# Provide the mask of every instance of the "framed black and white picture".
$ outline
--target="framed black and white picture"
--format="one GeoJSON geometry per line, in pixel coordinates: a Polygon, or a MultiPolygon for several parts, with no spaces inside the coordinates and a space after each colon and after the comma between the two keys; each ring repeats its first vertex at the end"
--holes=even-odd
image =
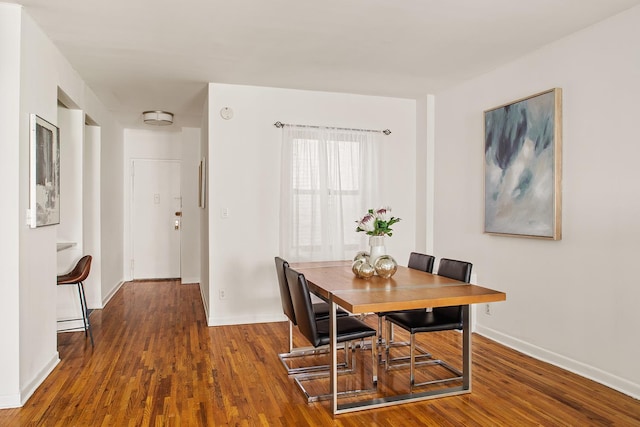
{"type": "Polygon", "coordinates": [[[562,89],[555,88],[488,110],[484,112],[485,154],[485,208],[484,233],[561,240],[562,109],[562,89]]]}
{"type": "Polygon", "coordinates": [[[59,129],[54,125],[32,113],[30,117],[30,228],[60,224],[60,162],[59,129]]]}

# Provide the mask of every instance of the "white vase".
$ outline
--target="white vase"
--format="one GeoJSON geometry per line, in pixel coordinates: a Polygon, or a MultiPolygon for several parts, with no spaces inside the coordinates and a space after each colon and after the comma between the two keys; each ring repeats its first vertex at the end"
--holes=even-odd
{"type": "Polygon", "coordinates": [[[377,258],[383,255],[386,255],[385,239],[383,238],[386,236],[370,236],[369,242],[370,246],[370,261],[369,261],[372,266],[375,266],[375,262],[377,258]]]}

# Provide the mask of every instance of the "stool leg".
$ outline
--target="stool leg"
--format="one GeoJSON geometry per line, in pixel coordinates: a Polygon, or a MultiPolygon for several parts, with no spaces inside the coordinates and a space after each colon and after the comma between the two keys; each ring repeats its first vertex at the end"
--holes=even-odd
{"type": "Polygon", "coordinates": [[[78,285],[78,289],[79,293],[82,312],[85,331],[85,337],[88,331],[90,338],[92,346],[94,346],[94,341],[90,324],[86,300],[83,283],[79,281],[78,285]]]}

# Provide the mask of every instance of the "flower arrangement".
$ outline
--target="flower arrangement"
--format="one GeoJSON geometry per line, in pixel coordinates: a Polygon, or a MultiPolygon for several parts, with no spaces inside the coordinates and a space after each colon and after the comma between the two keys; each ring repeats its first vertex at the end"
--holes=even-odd
{"type": "Polygon", "coordinates": [[[391,216],[391,208],[387,206],[388,207],[382,207],[376,210],[369,209],[367,214],[361,219],[356,221],[357,225],[356,232],[364,232],[370,236],[383,236],[385,235],[392,236],[392,230],[390,227],[402,219],[391,216]]]}

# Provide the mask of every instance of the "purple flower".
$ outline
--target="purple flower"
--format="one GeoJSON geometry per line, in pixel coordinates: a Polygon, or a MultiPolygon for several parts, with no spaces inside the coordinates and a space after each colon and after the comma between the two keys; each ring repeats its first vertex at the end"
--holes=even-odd
{"type": "Polygon", "coordinates": [[[376,210],[374,214],[375,214],[375,218],[381,221],[388,222],[390,221],[391,217],[391,208],[387,206],[388,207],[382,207],[376,210]]]}
{"type": "Polygon", "coordinates": [[[357,225],[356,232],[364,232],[368,235],[373,236],[392,236],[392,230],[390,227],[402,219],[391,216],[391,208],[387,206],[384,206],[375,210],[369,209],[367,214],[361,220],[356,220],[357,225]]]}
{"type": "Polygon", "coordinates": [[[369,214],[367,214],[359,221],[358,226],[361,229],[366,232],[369,232],[374,231],[375,227],[375,219],[373,215],[369,214]]]}

